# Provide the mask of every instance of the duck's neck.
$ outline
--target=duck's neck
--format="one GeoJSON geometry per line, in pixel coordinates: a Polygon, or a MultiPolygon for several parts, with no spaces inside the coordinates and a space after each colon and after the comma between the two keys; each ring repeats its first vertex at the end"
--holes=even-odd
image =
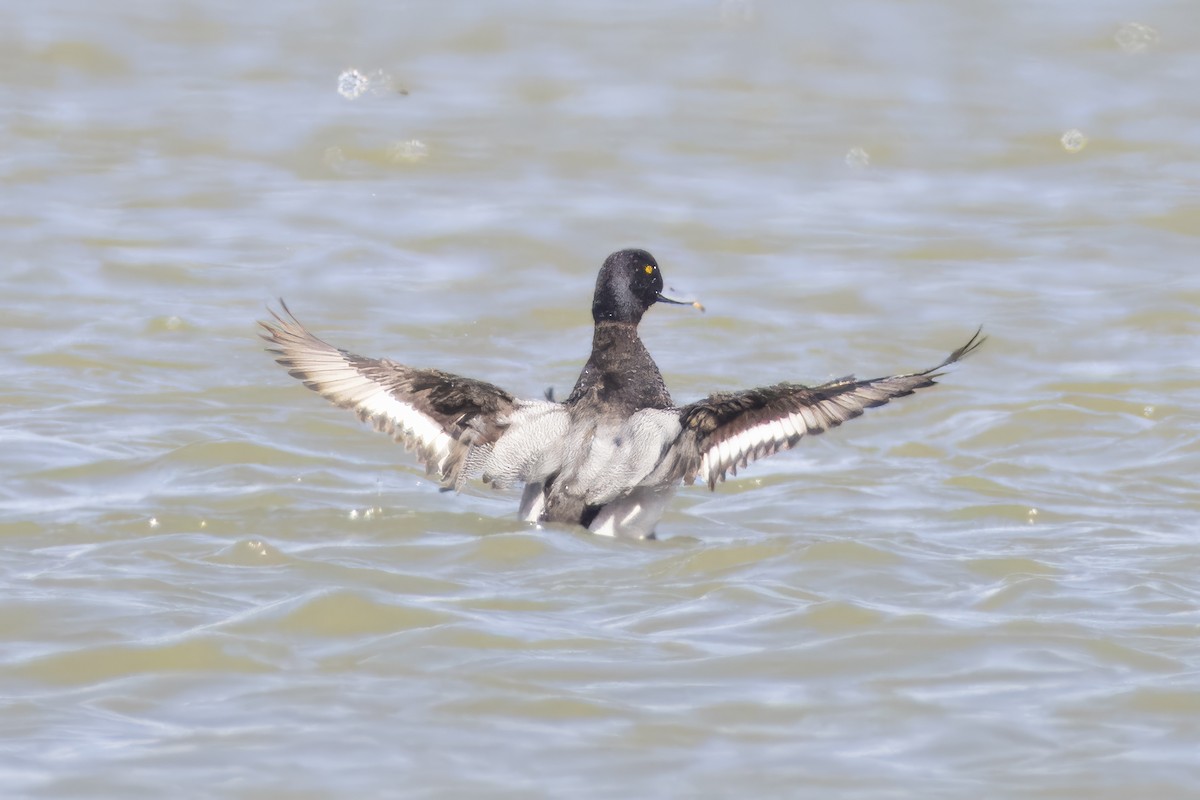
{"type": "Polygon", "coordinates": [[[645,408],[666,408],[672,406],[672,401],[659,370],[638,336],[636,324],[604,321],[595,325],[591,355],[584,367],[570,396],[565,402],[569,406],[597,406],[629,413],[645,408]]]}

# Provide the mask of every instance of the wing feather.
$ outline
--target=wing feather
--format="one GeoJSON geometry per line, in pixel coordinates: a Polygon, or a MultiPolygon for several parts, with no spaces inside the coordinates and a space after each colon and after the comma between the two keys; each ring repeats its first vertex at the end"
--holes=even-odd
{"type": "Polygon", "coordinates": [[[753,461],[793,447],[805,436],[817,435],[860,415],[866,410],[935,384],[941,370],[973,352],[986,340],[980,328],[968,341],[936,366],[924,371],[860,381],[851,376],[814,387],[785,383],[733,393],[717,394],[679,409],[682,431],[676,471],[689,483],[700,477],[711,489],[729,473],[753,461]]]}
{"type": "Polygon", "coordinates": [[[505,391],[491,384],[430,369],[415,369],[388,360],[363,357],[332,346],[309,332],[280,300],[283,314],[270,309],[274,321],[259,322],[277,362],[308,387],[338,406],[354,411],[360,418],[414,450],[429,474],[436,474],[443,485],[459,487],[483,461],[497,439],[502,435],[519,401],[505,391]]]}

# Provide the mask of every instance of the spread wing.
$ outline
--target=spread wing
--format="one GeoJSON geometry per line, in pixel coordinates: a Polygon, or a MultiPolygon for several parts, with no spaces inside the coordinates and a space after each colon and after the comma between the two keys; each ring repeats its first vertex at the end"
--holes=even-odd
{"type": "Polygon", "coordinates": [[[334,347],[311,334],[293,315],[281,299],[284,316],[269,309],[275,321],[260,322],[270,351],[291,375],[339,407],[355,411],[359,417],[416,452],[429,474],[436,474],[443,485],[457,488],[483,463],[493,444],[503,433],[518,402],[511,394],[493,385],[431,369],[415,369],[384,359],[365,358],[334,347]]]}
{"type": "Polygon", "coordinates": [[[934,384],[942,369],[960,360],[978,348],[986,340],[980,328],[969,341],[936,366],[920,372],[858,381],[852,376],[814,387],[785,383],[733,393],[716,394],[680,409],[681,433],[680,460],[675,468],[689,484],[698,477],[711,487],[750,462],[793,447],[804,437],[822,433],[862,414],[865,409],[879,406],[934,384]]]}

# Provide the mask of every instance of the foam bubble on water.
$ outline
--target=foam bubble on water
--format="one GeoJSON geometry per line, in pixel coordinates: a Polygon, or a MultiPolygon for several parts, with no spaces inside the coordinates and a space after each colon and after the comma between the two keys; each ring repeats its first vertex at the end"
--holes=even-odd
{"type": "Polygon", "coordinates": [[[348,514],[348,519],[353,520],[357,520],[359,517],[359,511],[356,509],[352,509],[348,514]]]}
{"type": "Polygon", "coordinates": [[[151,517],[148,522],[148,526],[152,529],[155,529],[159,527],[160,523],[156,517],[151,517]]]}
{"type": "Polygon", "coordinates": [[[1159,41],[1158,31],[1147,25],[1136,22],[1129,22],[1120,26],[1114,35],[1114,40],[1120,49],[1127,54],[1136,54],[1145,52],[1159,41]]]}
{"type": "Polygon", "coordinates": [[[394,142],[388,149],[388,158],[394,163],[414,163],[425,159],[428,155],[428,148],[421,140],[413,139],[411,140],[394,142]]]}
{"type": "Polygon", "coordinates": [[[1143,416],[1147,418],[1153,417],[1155,413],[1155,407],[1152,405],[1148,405],[1143,408],[1143,416]]]}
{"type": "Polygon", "coordinates": [[[853,147],[847,153],[844,160],[847,166],[853,169],[864,169],[870,165],[870,155],[866,150],[860,147],[853,147]]]}
{"type": "Polygon", "coordinates": [[[1038,514],[1038,509],[1034,508],[1030,508],[1028,511],[1027,518],[1028,524],[1033,524],[1036,522],[1038,514]]]}
{"type": "Polygon", "coordinates": [[[1076,153],[1084,149],[1088,143],[1088,139],[1084,133],[1077,129],[1070,129],[1062,134],[1060,141],[1063,147],[1067,152],[1076,153]]]}
{"type": "Polygon", "coordinates": [[[344,71],[338,76],[337,87],[338,93],[346,99],[353,100],[363,95],[370,88],[370,79],[357,69],[349,69],[344,71]]]}

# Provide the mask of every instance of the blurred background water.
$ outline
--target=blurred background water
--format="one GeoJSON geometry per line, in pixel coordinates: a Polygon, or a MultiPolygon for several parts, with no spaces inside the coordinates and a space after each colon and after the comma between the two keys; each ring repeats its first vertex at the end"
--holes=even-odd
{"type": "Polygon", "coordinates": [[[440,797],[687,796],[1183,798],[1200,794],[1200,346],[1200,91],[1200,14],[1193,3],[701,0],[651,3],[79,2],[5,3],[0,28],[0,695],[0,783],[5,797],[440,797]],[[782,380],[812,381],[930,366],[983,323],[991,341],[935,388],[752,467],[716,490],[683,490],[651,543],[618,542],[516,523],[514,495],[440,494],[403,450],[303,389],[264,354],[253,323],[279,295],[321,336],[351,350],[492,380],[523,396],[570,388],[590,344],[590,288],[604,255],[626,245],[650,249],[676,293],[702,298],[710,313],[656,307],[642,332],[678,400],[782,380]]]}

